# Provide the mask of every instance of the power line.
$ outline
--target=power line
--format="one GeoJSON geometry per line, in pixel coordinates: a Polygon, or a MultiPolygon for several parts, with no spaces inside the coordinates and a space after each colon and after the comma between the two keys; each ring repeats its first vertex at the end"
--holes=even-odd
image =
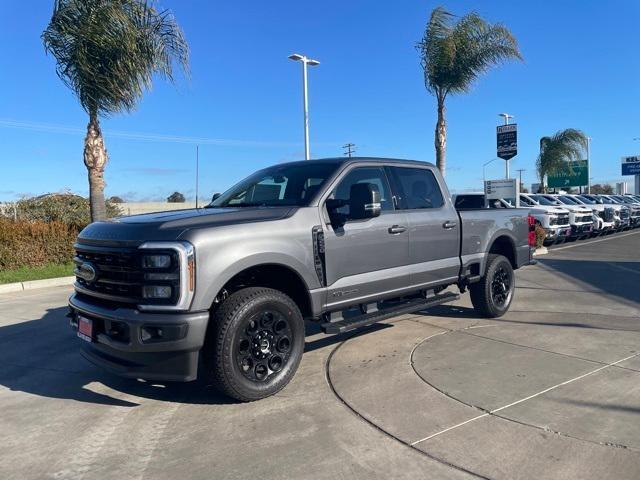
{"type": "Polygon", "coordinates": [[[352,154],[355,153],[355,144],[351,143],[346,143],[348,144],[343,145],[344,153],[345,156],[352,157],[352,154]]]}
{"type": "MultiPolygon", "coordinates": [[[[219,138],[195,137],[163,134],[136,132],[130,132],[126,131],[105,129],[103,132],[106,136],[141,141],[190,144],[198,145],[212,145],[232,147],[263,147],[286,148],[296,147],[300,144],[294,142],[263,141],[255,140],[225,139],[219,138]]],[[[86,128],[82,128],[74,126],[26,121],[15,120],[8,118],[0,118],[0,128],[8,128],[61,134],[82,135],[86,135],[86,128]]],[[[318,145],[330,147],[335,147],[336,143],[319,143],[318,145]]]]}

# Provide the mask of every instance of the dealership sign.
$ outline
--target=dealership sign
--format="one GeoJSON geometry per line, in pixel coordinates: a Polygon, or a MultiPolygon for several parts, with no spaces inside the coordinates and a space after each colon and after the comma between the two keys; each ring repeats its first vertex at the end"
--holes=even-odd
{"type": "Polygon", "coordinates": [[[497,126],[497,156],[505,160],[508,160],[517,155],[517,124],[512,124],[508,125],[497,126]]]}
{"type": "Polygon", "coordinates": [[[622,157],[622,175],[640,175],[640,156],[630,156],[628,157],[622,157]]]}
{"type": "Polygon", "coordinates": [[[514,199],[518,197],[518,190],[517,179],[504,179],[500,180],[485,180],[485,196],[486,200],[505,199],[514,199]]]}
{"type": "Polygon", "coordinates": [[[583,186],[588,185],[588,164],[587,160],[581,160],[577,161],[569,162],[570,168],[565,172],[547,175],[547,186],[550,188],[559,188],[579,186],[583,186]]]}

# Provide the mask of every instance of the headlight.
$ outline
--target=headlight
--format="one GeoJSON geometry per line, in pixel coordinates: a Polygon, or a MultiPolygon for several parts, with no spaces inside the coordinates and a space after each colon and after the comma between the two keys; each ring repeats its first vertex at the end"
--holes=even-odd
{"type": "Polygon", "coordinates": [[[187,242],[147,242],[140,246],[142,282],[141,295],[143,303],[138,305],[139,310],[189,310],[195,291],[195,253],[193,245],[187,242]]]}
{"type": "Polygon", "coordinates": [[[142,264],[143,268],[164,269],[171,267],[171,255],[144,255],[143,257],[142,264]]]}

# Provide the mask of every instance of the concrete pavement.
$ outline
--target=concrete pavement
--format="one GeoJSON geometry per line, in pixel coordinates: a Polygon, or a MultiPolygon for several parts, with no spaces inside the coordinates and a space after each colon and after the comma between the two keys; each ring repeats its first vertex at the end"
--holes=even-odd
{"type": "Polygon", "coordinates": [[[537,265],[518,271],[518,289],[510,312],[502,319],[488,320],[475,317],[466,294],[454,305],[396,318],[358,335],[331,337],[311,332],[304,357],[293,383],[275,397],[249,404],[237,404],[198,384],[155,385],[120,379],[100,371],[81,358],[64,314],[68,286],[0,296],[0,429],[4,434],[0,460],[0,479],[81,478],[323,478],[477,478],[640,479],[640,290],[640,231],[592,242],[571,244],[551,250],[537,265]]]}

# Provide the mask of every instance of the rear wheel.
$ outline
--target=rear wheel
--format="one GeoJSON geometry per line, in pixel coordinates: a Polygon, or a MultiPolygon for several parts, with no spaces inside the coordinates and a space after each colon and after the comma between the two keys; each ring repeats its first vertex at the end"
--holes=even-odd
{"type": "Polygon", "coordinates": [[[470,295],[473,306],[476,312],[484,317],[493,318],[499,317],[505,314],[508,310],[512,301],[515,288],[515,276],[510,261],[505,257],[501,255],[490,254],[488,257],[485,274],[480,281],[470,286],[470,295]]]}
{"type": "Polygon", "coordinates": [[[205,373],[208,379],[220,390],[229,396],[241,401],[253,401],[275,394],[287,385],[297,370],[304,348],[304,321],[296,304],[285,294],[269,288],[251,287],[240,290],[229,297],[216,311],[212,319],[212,324],[203,353],[205,373]]]}

